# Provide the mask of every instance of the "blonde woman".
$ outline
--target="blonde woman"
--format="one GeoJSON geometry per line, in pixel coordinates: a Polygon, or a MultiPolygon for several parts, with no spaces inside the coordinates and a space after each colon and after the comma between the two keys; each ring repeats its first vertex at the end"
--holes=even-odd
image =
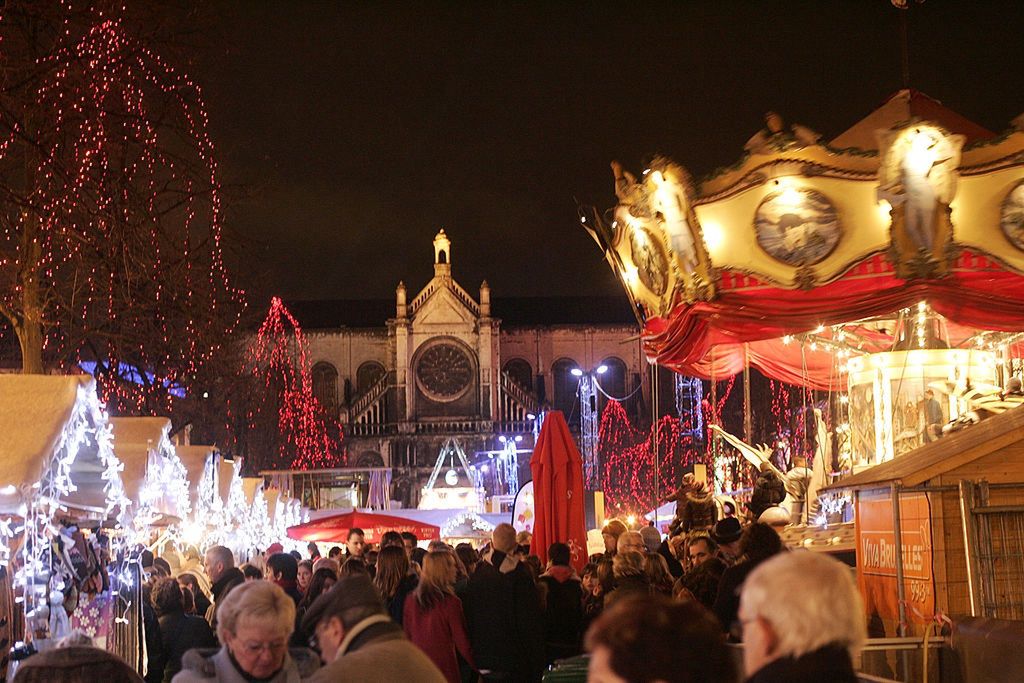
{"type": "Polygon", "coordinates": [[[173,678],[174,683],[192,683],[211,680],[233,683],[256,679],[270,683],[297,683],[312,674],[319,667],[319,658],[311,651],[305,648],[289,650],[288,643],[295,624],[296,611],[294,601],[278,586],[268,581],[253,581],[236,586],[217,606],[217,636],[221,644],[220,650],[190,650],[182,659],[182,671],[173,678]]]}
{"type": "Polygon", "coordinates": [[[418,586],[415,591],[406,598],[403,614],[403,627],[410,640],[424,651],[451,683],[460,683],[460,674],[456,651],[475,670],[476,666],[473,658],[461,601],[452,591],[456,577],[456,565],[453,553],[446,551],[434,551],[425,556],[418,586]]]}

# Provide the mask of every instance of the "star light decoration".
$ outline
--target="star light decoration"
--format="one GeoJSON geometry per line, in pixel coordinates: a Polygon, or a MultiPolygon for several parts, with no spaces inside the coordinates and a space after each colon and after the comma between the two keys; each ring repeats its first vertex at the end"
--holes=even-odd
{"type": "Polygon", "coordinates": [[[124,21],[125,6],[110,12],[66,0],[21,11],[42,27],[35,39],[45,45],[40,56],[22,42],[11,8],[0,17],[0,58],[11,68],[28,61],[25,83],[9,75],[0,112],[0,179],[9,208],[0,232],[0,281],[8,279],[13,286],[0,288],[0,310],[19,330],[23,323],[40,322],[45,356],[68,368],[79,360],[97,362],[101,398],[117,412],[169,410],[172,392],[191,382],[217,353],[225,336],[237,327],[244,305],[244,293],[230,282],[222,253],[222,213],[218,167],[209,133],[207,113],[199,87],[142,41],[124,21]]]}
{"type": "Polygon", "coordinates": [[[252,428],[273,418],[276,411],[277,451],[272,462],[260,462],[260,465],[283,465],[302,470],[338,467],[344,460],[342,428],[338,420],[329,414],[313,394],[307,342],[297,321],[279,298],[275,297],[248,353],[246,371],[263,380],[265,392],[262,400],[247,412],[247,421],[252,428]]]}

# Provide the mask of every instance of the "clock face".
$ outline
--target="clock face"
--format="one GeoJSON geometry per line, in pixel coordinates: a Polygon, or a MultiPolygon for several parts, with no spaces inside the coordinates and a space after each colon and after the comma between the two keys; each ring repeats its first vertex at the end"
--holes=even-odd
{"type": "Polygon", "coordinates": [[[631,232],[630,241],[633,261],[637,268],[639,278],[646,288],[657,296],[664,295],[668,285],[668,261],[665,253],[656,240],[653,234],[641,227],[631,232]]]}
{"type": "Polygon", "coordinates": [[[463,350],[454,344],[442,343],[431,346],[424,351],[416,365],[415,376],[417,384],[421,391],[431,399],[442,402],[454,401],[466,393],[472,384],[474,370],[471,360],[463,350]]]}

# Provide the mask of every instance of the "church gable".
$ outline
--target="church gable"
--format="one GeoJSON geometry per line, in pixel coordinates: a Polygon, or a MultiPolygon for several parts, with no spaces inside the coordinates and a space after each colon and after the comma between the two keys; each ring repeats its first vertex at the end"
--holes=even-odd
{"type": "Polygon", "coordinates": [[[440,286],[426,298],[415,313],[413,321],[413,328],[423,325],[440,325],[463,324],[474,325],[478,315],[472,310],[447,286],[440,286]]]}

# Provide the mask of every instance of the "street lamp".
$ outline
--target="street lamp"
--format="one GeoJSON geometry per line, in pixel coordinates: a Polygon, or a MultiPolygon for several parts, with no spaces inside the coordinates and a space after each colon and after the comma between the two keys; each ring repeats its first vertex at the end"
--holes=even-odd
{"type": "Polygon", "coordinates": [[[579,379],[578,393],[581,407],[581,438],[584,454],[584,483],[588,490],[595,491],[601,489],[601,469],[598,451],[599,417],[597,407],[597,397],[598,387],[597,376],[605,374],[608,368],[604,363],[590,370],[585,371],[578,367],[570,369],[571,374],[579,379]]]}

